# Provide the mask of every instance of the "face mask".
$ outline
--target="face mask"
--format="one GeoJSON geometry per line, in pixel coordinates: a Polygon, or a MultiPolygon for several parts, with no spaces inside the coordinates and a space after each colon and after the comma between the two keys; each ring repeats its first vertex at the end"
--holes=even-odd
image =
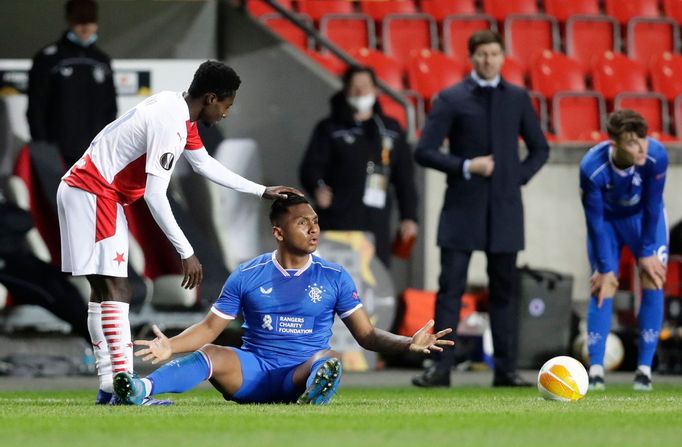
{"type": "Polygon", "coordinates": [[[359,113],[363,114],[371,111],[374,105],[377,97],[373,94],[368,94],[363,96],[351,96],[347,97],[347,101],[349,105],[359,113]]]}
{"type": "Polygon", "coordinates": [[[98,37],[97,33],[92,34],[86,41],[81,41],[78,37],[74,32],[70,31],[69,33],[68,31],[67,37],[71,42],[75,44],[83,47],[87,47],[95,43],[98,37]]]}

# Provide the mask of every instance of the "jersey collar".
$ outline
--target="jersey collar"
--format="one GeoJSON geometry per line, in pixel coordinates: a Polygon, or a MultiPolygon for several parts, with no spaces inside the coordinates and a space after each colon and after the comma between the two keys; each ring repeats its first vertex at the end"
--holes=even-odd
{"type": "MultiPolygon", "coordinates": [[[[277,250],[272,252],[271,258],[274,266],[281,272],[283,276],[287,277],[291,277],[291,273],[281,266],[276,257],[277,250]]],[[[308,259],[305,265],[301,268],[297,270],[293,277],[297,277],[303,274],[312,264],[312,255],[309,255],[308,259]]]]}

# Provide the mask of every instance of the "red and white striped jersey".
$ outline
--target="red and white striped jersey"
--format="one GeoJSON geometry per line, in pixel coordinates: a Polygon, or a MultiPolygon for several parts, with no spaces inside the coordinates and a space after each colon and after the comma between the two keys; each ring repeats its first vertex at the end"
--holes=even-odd
{"type": "Polygon", "coordinates": [[[144,195],[147,173],[169,180],[177,160],[185,150],[201,149],[203,145],[195,123],[190,123],[188,106],[181,93],[166,91],[151,96],[108,125],[96,136],[83,156],[64,176],[63,180],[69,185],[126,205],[130,204],[144,195]]]}

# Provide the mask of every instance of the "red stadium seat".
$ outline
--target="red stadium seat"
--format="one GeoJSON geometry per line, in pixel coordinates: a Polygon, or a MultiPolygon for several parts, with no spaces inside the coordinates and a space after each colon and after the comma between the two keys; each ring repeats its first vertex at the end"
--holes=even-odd
{"type": "Polygon", "coordinates": [[[332,54],[328,52],[324,53],[319,53],[312,50],[307,50],[306,54],[333,75],[338,76],[342,75],[345,71],[347,66],[344,62],[332,54]]]}
{"type": "Polygon", "coordinates": [[[501,75],[507,82],[523,87],[525,87],[526,72],[523,66],[517,61],[511,57],[506,57],[504,64],[501,70],[501,75]]]}
{"type": "Polygon", "coordinates": [[[601,95],[595,92],[560,92],[555,95],[552,101],[553,117],[553,125],[558,141],[596,141],[603,138],[603,118],[606,112],[604,101],[601,95]]]}
{"type": "Polygon", "coordinates": [[[586,90],[586,86],[581,65],[563,54],[545,50],[536,57],[530,69],[531,88],[550,99],[559,91],[582,91],[586,90]]]}
{"type": "Polygon", "coordinates": [[[623,25],[624,25],[631,19],[635,17],[659,17],[660,13],[658,7],[658,0],[605,0],[605,8],[606,14],[612,16],[623,25]]]}
{"type": "Polygon", "coordinates": [[[499,22],[504,21],[509,15],[516,14],[535,14],[538,12],[536,0],[483,0],[483,11],[499,22]]]}
{"type": "Polygon", "coordinates": [[[411,89],[420,94],[428,105],[432,97],[440,91],[462,80],[464,68],[461,64],[439,52],[423,49],[412,54],[407,72],[408,76],[408,83],[411,89]]]}
{"type": "Polygon", "coordinates": [[[475,0],[421,0],[421,11],[434,17],[437,21],[442,22],[447,16],[454,15],[471,15],[477,13],[475,0]]]}
{"type": "Polygon", "coordinates": [[[346,52],[350,52],[362,48],[376,48],[376,43],[375,28],[374,21],[368,16],[364,14],[326,14],[320,21],[320,33],[346,52]]]}
{"type": "Polygon", "coordinates": [[[438,40],[435,21],[429,16],[425,14],[390,14],[383,20],[383,42],[384,52],[404,64],[408,63],[412,50],[431,49],[436,49],[438,40]]]}
{"type": "Polygon", "coordinates": [[[625,92],[617,95],[614,100],[614,110],[627,109],[631,109],[640,113],[646,121],[650,132],[657,132],[663,134],[668,133],[669,125],[667,101],[664,96],[658,93],[635,93],[625,92]]]}
{"type": "Polygon", "coordinates": [[[682,56],[667,52],[653,61],[650,71],[653,90],[662,94],[669,101],[673,101],[676,96],[682,93],[682,56]]]}
{"type": "Polygon", "coordinates": [[[310,17],[317,23],[325,14],[350,14],[354,13],[353,7],[353,3],[347,0],[298,0],[298,11],[310,17]]]}
{"type": "Polygon", "coordinates": [[[543,132],[548,132],[548,115],[546,99],[541,93],[534,91],[529,91],[531,102],[538,116],[543,132]]]}
{"type": "MultiPolygon", "coordinates": [[[[302,50],[305,50],[309,48],[310,42],[307,34],[285,18],[280,16],[279,14],[266,14],[259,18],[260,21],[286,41],[292,45],[302,50]]],[[[303,16],[299,16],[305,20],[309,21],[307,17],[303,16]]]]}
{"type": "Polygon", "coordinates": [[[665,16],[669,17],[673,19],[678,23],[682,23],[682,0],[662,0],[663,9],[665,16]]]}
{"type": "MultiPolygon", "coordinates": [[[[265,2],[261,0],[247,0],[246,3],[246,9],[252,16],[256,17],[260,17],[267,14],[277,13],[278,12],[265,2]]],[[[293,10],[293,8],[291,0],[278,0],[279,4],[289,10],[293,10]]]]}
{"type": "Polygon", "coordinates": [[[476,31],[489,29],[496,30],[497,26],[495,21],[491,16],[480,14],[473,15],[452,15],[445,18],[443,22],[443,45],[445,53],[449,56],[457,60],[462,61],[469,59],[468,48],[468,39],[476,31]]]}
{"type": "Polygon", "coordinates": [[[418,12],[413,1],[414,0],[359,0],[360,10],[371,17],[377,22],[381,22],[388,14],[410,14],[418,12]]]}
{"type": "Polygon", "coordinates": [[[411,92],[401,92],[406,99],[412,103],[414,111],[414,117],[410,118],[408,115],[407,110],[400,104],[387,95],[379,95],[378,100],[384,114],[392,118],[396,119],[403,129],[408,129],[408,121],[413,120],[413,129],[419,129],[423,123],[424,119],[424,103],[420,96],[411,92]]]}
{"type": "Polygon", "coordinates": [[[594,89],[602,94],[607,101],[612,101],[619,92],[628,92],[643,93],[647,92],[646,72],[643,66],[637,62],[630,59],[623,55],[608,51],[598,58],[597,58],[592,70],[592,76],[594,89]]]}
{"type": "Polygon", "coordinates": [[[510,15],[505,22],[505,44],[507,54],[517,59],[519,63],[527,69],[536,53],[547,49],[551,50],[558,51],[559,36],[558,31],[558,23],[553,17],[546,15],[510,15]]]}
{"type": "Polygon", "coordinates": [[[403,90],[404,86],[404,73],[403,64],[392,58],[380,52],[366,48],[363,48],[350,53],[359,64],[371,67],[375,72],[376,76],[382,81],[392,88],[398,90],[403,90]]]}
{"type": "Polygon", "coordinates": [[[679,45],[679,28],[677,24],[674,20],[666,18],[634,18],[628,22],[627,31],[627,42],[628,56],[648,67],[653,59],[665,52],[677,52],[679,45]]]}
{"type": "Polygon", "coordinates": [[[566,23],[566,36],[565,43],[567,55],[581,63],[583,67],[584,72],[588,72],[592,66],[596,55],[600,55],[607,51],[619,51],[620,47],[620,28],[618,22],[613,18],[606,16],[573,16],[568,19],[566,23]]]}
{"type": "Polygon", "coordinates": [[[555,17],[560,22],[566,22],[570,16],[579,15],[600,15],[599,0],[544,0],[545,12],[550,15],[555,17]]]}

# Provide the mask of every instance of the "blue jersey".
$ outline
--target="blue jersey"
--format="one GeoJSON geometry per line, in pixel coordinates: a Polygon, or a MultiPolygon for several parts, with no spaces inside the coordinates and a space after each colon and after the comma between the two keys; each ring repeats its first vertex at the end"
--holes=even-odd
{"type": "Polygon", "coordinates": [[[218,299],[211,309],[218,316],[229,319],[241,315],[244,321],[243,350],[252,352],[259,356],[271,359],[284,359],[286,363],[302,363],[318,351],[328,349],[335,315],[345,318],[362,306],[355,285],[349,274],[340,266],[311,255],[307,264],[299,270],[285,270],[276,259],[276,252],[262,255],[243,264],[229,276],[218,299]]]}
{"type": "Polygon", "coordinates": [[[606,235],[605,224],[623,219],[642,219],[638,244],[630,247],[636,257],[647,257],[656,253],[659,244],[657,232],[663,211],[663,192],[668,161],[666,150],[660,142],[648,138],[648,152],[646,162],[643,166],[633,166],[623,171],[613,165],[611,158],[611,147],[609,142],[603,142],[590,149],[583,158],[580,165],[580,183],[582,199],[587,225],[589,241],[597,268],[602,274],[611,270],[610,261],[619,255],[613,252],[606,235]]]}

